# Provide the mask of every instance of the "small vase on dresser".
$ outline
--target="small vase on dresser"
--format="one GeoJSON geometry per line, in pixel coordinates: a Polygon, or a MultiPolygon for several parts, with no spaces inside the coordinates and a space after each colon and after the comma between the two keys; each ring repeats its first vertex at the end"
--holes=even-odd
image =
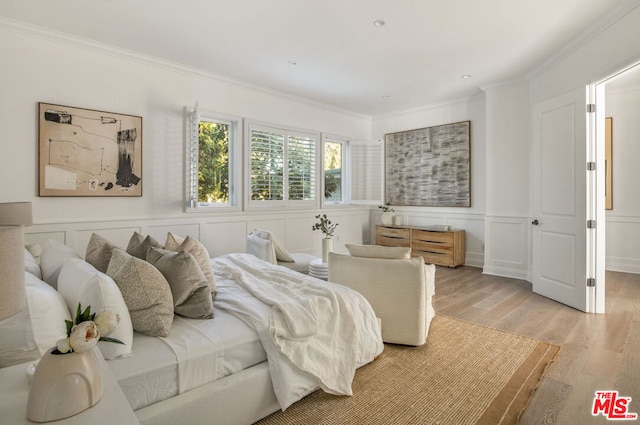
{"type": "Polygon", "coordinates": [[[103,390],[102,379],[99,364],[93,350],[63,354],[53,354],[55,347],[45,353],[36,368],[29,393],[27,408],[27,418],[34,422],[47,422],[66,418],[77,414],[95,405],[103,397],[103,390]]]}
{"type": "Polygon", "coordinates": [[[383,212],[381,216],[381,221],[383,225],[392,225],[394,221],[394,213],[390,211],[386,211],[388,212],[383,212]]]}

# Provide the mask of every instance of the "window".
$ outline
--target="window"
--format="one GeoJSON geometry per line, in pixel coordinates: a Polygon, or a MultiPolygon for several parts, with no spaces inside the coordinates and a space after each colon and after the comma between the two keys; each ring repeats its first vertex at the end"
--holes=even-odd
{"type": "Polygon", "coordinates": [[[323,164],[324,180],[323,193],[324,204],[339,204],[346,203],[348,198],[346,191],[346,167],[347,161],[346,154],[347,142],[338,138],[329,136],[323,136],[323,164]]]}
{"type": "Polygon", "coordinates": [[[231,208],[238,206],[235,190],[237,179],[236,170],[240,167],[236,167],[238,137],[239,119],[225,117],[207,113],[202,113],[196,108],[191,113],[190,127],[188,168],[189,172],[188,188],[189,200],[188,210],[192,211],[223,207],[231,208]]]}
{"type": "Polygon", "coordinates": [[[311,133],[304,133],[255,124],[249,124],[248,129],[248,167],[249,171],[248,182],[249,191],[248,202],[249,207],[286,206],[305,206],[312,207],[316,205],[317,145],[318,135],[311,133]]]}

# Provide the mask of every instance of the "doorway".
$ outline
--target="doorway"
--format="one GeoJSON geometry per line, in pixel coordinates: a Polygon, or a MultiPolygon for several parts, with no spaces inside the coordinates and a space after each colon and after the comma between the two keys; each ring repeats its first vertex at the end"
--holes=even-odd
{"type": "Polygon", "coordinates": [[[640,178],[635,160],[640,154],[640,146],[636,152],[634,147],[640,126],[636,124],[638,112],[640,108],[640,61],[628,66],[589,86],[590,99],[596,106],[595,115],[589,124],[590,128],[590,136],[595,138],[590,144],[596,159],[596,179],[588,191],[596,196],[590,204],[597,224],[595,240],[589,245],[595,250],[593,271],[596,281],[593,311],[600,313],[605,313],[605,270],[640,273],[640,247],[635,254],[632,247],[637,245],[636,227],[640,233],[640,201],[636,204],[633,196],[623,195],[637,191],[637,182],[640,178]],[[612,130],[612,151],[611,160],[606,160],[606,118],[611,118],[612,130]],[[607,170],[611,170],[611,193],[612,209],[607,209],[606,204],[607,170]]]}

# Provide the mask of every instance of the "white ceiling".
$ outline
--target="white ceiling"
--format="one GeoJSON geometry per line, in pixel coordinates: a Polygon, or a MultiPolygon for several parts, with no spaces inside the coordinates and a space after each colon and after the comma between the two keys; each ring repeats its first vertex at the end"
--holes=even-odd
{"type": "Polygon", "coordinates": [[[199,68],[227,78],[308,99],[366,115],[375,116],[473,96],[483,87],[523,77],[561,50],[575,37],[605,16],[634,2],[626,0],[265,0],[1,0],[0,16],[199,68]],[[378,27],[373,25],[374,20],[384,20],[386,24],[378,27]],[[473,78],[462,79],[466,73],[473,78]]]}

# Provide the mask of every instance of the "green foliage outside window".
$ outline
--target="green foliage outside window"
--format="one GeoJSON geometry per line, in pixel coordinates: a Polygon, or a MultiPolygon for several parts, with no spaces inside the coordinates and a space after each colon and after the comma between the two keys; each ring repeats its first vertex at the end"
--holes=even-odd
{"type": "Polygon", "coordinates": [[[229,125],[215,122],[200,121],[199,126],[198,180],[198,201],[203,202],[214,203],[219,202],[224,203],[229,202],[229,125]]]}

